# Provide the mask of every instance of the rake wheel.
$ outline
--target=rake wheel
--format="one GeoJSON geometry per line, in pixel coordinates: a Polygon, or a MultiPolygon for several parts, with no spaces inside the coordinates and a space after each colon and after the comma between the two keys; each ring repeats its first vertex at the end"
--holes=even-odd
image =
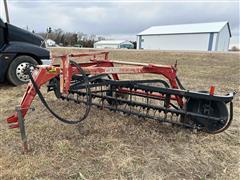
{"type": "Polygon", "coordinates": [[[208,132],[209,133],[216,133],[220,132],[225,129],[229,122],[228,117],[228,110],[226,105],[224,102],[216,101],[203,100],[195,99],[189,99],[187,103],[186,108],[188,112],[198,113],[198,114],[210,116],[218,118],[220,118],[220,120],[211,120],[206,118],[196,117],[190,117],[191,121],[193,121],[195,125],[199,127],[204,131],[208,132]]]}

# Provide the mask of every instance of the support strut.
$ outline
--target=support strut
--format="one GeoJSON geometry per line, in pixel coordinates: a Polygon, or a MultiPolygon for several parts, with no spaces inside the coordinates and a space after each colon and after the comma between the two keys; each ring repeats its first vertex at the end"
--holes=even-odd
{"type": "Polygon", "coordinates": [[[30,150],[28,148],[27,137],[25,129],[25,124],[22,112],[21,106],[17,106],[16,109],[18,119],[20,131],[22,142],[23,148],[23,152],[26,153],[30,150]]]}

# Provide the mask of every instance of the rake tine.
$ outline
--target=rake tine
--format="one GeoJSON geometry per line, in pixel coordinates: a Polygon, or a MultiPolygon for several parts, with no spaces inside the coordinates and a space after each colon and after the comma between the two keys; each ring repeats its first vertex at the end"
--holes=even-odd
{"type": "Polygon", "coordinates": [[[132,89],[130,89],[131,94],[130,95],[130,114],[132,111],[132,89]]]}
{"type": "Polygon", "coordinates": [[[105,108],[104,107],[104,103],[103,94],[102,86],[100,86],[101,88],[100,87],[101,91],[101,98],[102,96],[101,101],[101,109],[105,108]]]}
{"type": "Polygon", "coordinates": [[[116,112],[118,108],[117,95],[116,88],[115,91],[115,100],[114,98],[115,104],[115,112],[116,112]]]}

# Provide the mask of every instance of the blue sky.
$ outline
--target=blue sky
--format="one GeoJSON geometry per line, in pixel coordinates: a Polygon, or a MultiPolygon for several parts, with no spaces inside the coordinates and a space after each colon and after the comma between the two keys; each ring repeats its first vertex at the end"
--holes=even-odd
{"type": "MultiPolygon", "coordinates": [[[[109,38],[122,39],[129,39],[133,40],[137,37],[134,35],[151,26],[161,25],[204,22],[223,21],[229,21],[232,33],[231,45],[235,45],[239,44],[239,1],[208,1],[210,0],[200,1],[189,0],[183,1],[159,1],[155,0],[145,1],[144,0],[138,1],[126,1],[128,0],[120,1],[115,0],[109,1],[105,0],[103,1],[97,0],[93,1],[63,0],[8,0],[9,4],[10,17],[11,23],[24,28],[27,26],[31,29],[33,29],[38,32],[43,31],[49,26],[53,28],[60,28],[66,31],[79,32],[83,32],[89,34],[103,35],[109,38]]],[[[0,12],[4,20],[3,4],[1,1],[1,7],[0,12]]]]}

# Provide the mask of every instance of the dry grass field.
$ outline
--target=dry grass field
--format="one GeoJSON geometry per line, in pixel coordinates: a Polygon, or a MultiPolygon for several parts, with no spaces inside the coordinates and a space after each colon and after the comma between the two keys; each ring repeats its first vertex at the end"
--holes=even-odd
{"type": "MultiPolygon", "coordinates": [[[[26,127],[31,150],[26,154],[21,154],[21,143],[19,131],[8,129],[5,118],[11,115],[15,107],[19,103],[27,85],[13,87],[4,83],[0,88],[0,179],[126,179],[198,179],[224,179],[235,180],[240,179],[240,102],[239,93],[234,100],[234,120],[229,129],[222,133],[215,135],[193,132],[189,130],[175,127],[165,126],[150,120],[143,121],[135,117],[131,117],[92,107],[90,114],[86,120],[77,126],[62,124],[50,115],[41,103],[39,98],[35,98],[33,105],[37,110],[26,115],[26,127]]],[[[187,53],[175,52],[112,50],[110,54],[110,59],[117,60],[163,64],[173,64],[178,60],[178,75],[185,87],[192,90],[208,90],[211,84],[216,86],[216,93],[223,94],[234,90],[240,93],[240,60],[239,53],[187,53]]],[[[52,49],[54,54],[79,52],[79,49],[52,49]]],[[[62,109],[61,104],[57,104],[56,108],[62,109]]],[[[64,109],[70,112],[71,109],[64,109]]]]}

